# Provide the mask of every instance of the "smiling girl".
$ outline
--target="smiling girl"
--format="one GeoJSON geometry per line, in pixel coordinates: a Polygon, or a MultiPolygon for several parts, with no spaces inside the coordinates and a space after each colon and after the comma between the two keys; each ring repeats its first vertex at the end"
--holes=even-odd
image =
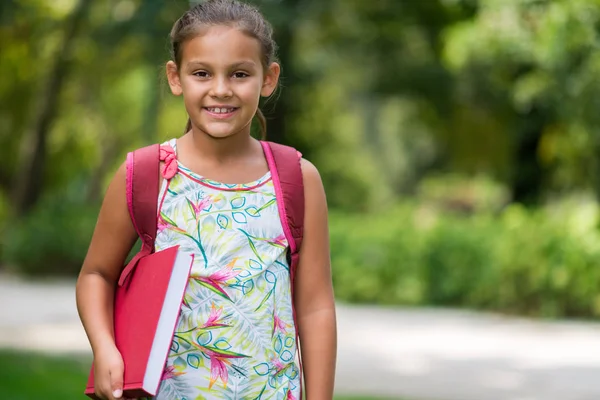
{"type": "MultiPolygon", "coordinates": [[[[172,58],[166,66],[169,85],[173,95],[182,96],[189,119],[183,136],[164,142],[161,147],[164,161],[159,198],[158,229],[155,244],[156,251],[179,245],[181,249],[194,253],[195,259],[172,344],[156,399],[301,399],[303,385],[308,400],[332,399],[336,353],[336,320],[330,269],[326,198],[319,174],[314,166],[304,159],[300,160],[304,190],[304,230],[297,271],[293,280],[288,255],[290,247],[282,226],[277,188],[271,175],[263,144],[250,135],[252,119],[258,118],[264,135],[266,122],[258,106],[260,97],[270,97],[277,87],[280,73],[271,27],[256,8],[233,0],[208,0],[187,11],[175,24],[171,32],[172,58]]],[[[123,361],[114,341],[112,314],[114,290],[124,261],[137,237],[126,204],[126,167],[122,165],[109,186],[77,285],[78,309],[93,350],[97,393],[108,400],[122,397],[123,361]]]]}

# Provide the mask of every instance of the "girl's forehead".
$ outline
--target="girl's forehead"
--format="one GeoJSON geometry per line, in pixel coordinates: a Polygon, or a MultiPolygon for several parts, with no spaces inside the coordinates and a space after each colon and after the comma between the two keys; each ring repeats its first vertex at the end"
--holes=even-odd
{"type": "Polygon", "coordinates": [[[217,65],[222,64],[229,65],[246,61],[251,61],[258,65],[261,63],[261,47],[259,41],[234,27],[224,26],[219,25],[210,27],[204,29],[196,36],[186,41],[182,47],[182,64],[192,61],[199,62],[210,65],[215,64],[217,65]]]}

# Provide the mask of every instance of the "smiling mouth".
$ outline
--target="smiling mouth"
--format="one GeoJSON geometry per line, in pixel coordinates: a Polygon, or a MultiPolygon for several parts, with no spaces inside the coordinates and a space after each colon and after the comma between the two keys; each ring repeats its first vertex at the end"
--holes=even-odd
{"type": "Polygon", "coordinates": [[[216,114],[228,114],[232,113],[238,109],[237,107],[204,107],[204,109],[211,113],[216,114]]]}

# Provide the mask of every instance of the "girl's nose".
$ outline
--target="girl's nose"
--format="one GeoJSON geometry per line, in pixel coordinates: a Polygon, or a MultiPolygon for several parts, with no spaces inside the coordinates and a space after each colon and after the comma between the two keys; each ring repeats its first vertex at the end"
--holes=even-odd
{"type": "Polygon", "coordinates": [[[213,84],[210,91],[210,96],[217,98],[227,98],[232,96],[232,91],[228,81],[227,77],[217,77],[213,80],[213,84]]]}

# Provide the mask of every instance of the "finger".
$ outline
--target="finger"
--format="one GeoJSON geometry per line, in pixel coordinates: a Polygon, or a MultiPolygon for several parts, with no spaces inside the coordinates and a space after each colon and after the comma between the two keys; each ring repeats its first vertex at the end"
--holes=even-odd
{"type": "Polygon", "coordinates": [[[114,399],[122,399],[123,391],[123,369],[122,365],[118,365],[111,368],[110,372],[111,394],[114,399]]]}
{"type": "Polygon", "coordinates": [[[95,395],[101,400],[107,400],[109,399],[109,395],[105,394],[107,393],[111,392],[110,391],[100,387],[101,386],[97,386],[96,388],[95,386],[95,395]]]}

